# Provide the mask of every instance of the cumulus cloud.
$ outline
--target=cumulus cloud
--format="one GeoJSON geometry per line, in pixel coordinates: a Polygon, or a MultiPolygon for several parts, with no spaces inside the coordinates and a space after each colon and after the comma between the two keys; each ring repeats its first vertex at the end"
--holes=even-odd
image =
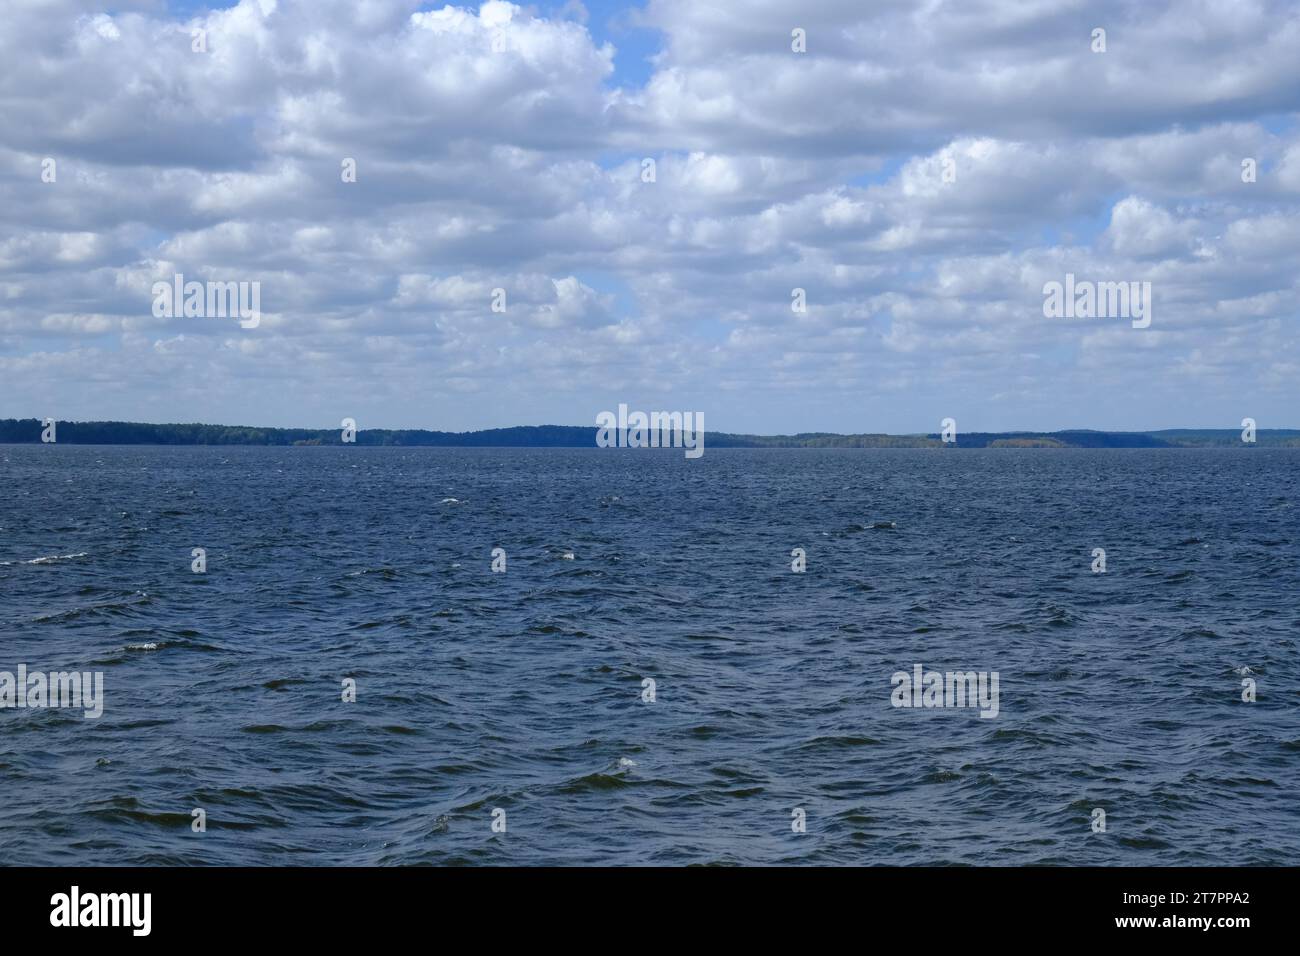
{"type": "Polygon", "coordinates": [[[619,71],[621,33],[581,2],[531,8],[495,0],[474,7],[391,0],[247,0],[198,14],[149,0],[101,6],[74,0],[16,0],[1,24],[0,133],[0,414],[318,424],[349,414],[372,426],[466,428],[541,421],[581,423],[616,401],[705,409],[714,427],[741,430],[928,430],[960,409],[963,428],[1233,424],[1247,413],[1267,424],[1294,424],[1300,221],[1300,13],[1291,2],[936,0],[930,3],[645,0],[618,14],[657,40],[649,77],[629,82],[619,71]],[[1152,281],[1157,319],[1143,332],[1113,319],[1045,320],[1041,287],[1069,273],[1095,281],[1152,281]],[[197,281],[260,281],[264,321],[254,330],[217,319],[155,317],[149,290],[178,273],[197,281]],[[1096,27],[1108,31],[1104,54],[1090,45],[1096,27]]]}

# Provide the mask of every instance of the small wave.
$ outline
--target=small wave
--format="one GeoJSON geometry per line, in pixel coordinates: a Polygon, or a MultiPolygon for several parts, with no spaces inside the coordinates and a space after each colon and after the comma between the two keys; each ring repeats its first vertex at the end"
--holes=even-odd
{"type": "Polygon", "coordinates": [[[288,686],[305,684],[309,682],[299,678],[279,678],[266,681],[261,686],[266,689],[277,690],[288,686]]]}
{"type": "Polygon", "coordinates": [[[49,623],[75,620],[85,615],[98,615],[105,614],[113,616],[120,616],[131,608],[147,605],[153,603],[146,592],[136,591],[131,599],[111,601],[70,608],[38,616],[32,619],[33,623],[49,623]]]}
{"type": "Polygon", "coordinates": [[[369,568],[347,573],[349,577],[359,577],[374,574],[385,580],[394,580],[398,575],[399,571],[393,567],[386,567],[369,568]]]}
{"type": "Polygon", "coordinates": [[[83,812],[87,815],[97,819],[118,822],[124,821],[135,823],[151,824],[162,827],[171,827],[176,828],[192,823],[191,814],[174,811],[153,811],[141,808],[139,802],[131,799],[128,806],[125,801],[115,800],[115,806],[94,808],[83,812]]]}
{"type": "Polygon", "coordinates": [[[935,770],[924,775],[921,779],[921,783],[947,783],[960,780],[962,775],[958,771],[942,770],[935,770]]]}
{"type": "Polygon", "coordinates": [[[1160,849],[1167,848],[1171,845],[1163,840],[1152,835],[1142,835],[1137,837],[1123,837],[1119,838],[1118,842],[1125,846],[1136,849],[1160,849]]]}
{"type": "Polygon", "coordinates": [[[1060,742],[1051,735],[1037,732],[1027,728],[1000,728],[990,733],[986,739],[990,741],[1006,741],[1014,743],[1025,743],[1040,746],[1050,746],[1060,742]]]}
{"type": "Polygon", "coordinates": [[[36,565],[53,564],[62,561],[73,560],[89,556],[87,552],[81,552],[70,554],[45,556],[24,561],[10,562],[11,561],[0,562],[0,564],[7,566],[17,564],[36,565]]]}
{"type": "Polygon", "coordinates": [[[1049,615],[1047,622],[1047,626],[1052,627],[1074,627],[1078,622],[1078,617],[1068,609],[1055,604],[1049,604],[1045,609],[1049,615]]]}
{"type": "Polygon", "coordinates": [[[802,745],[802,749],[827,749],[834,750],[853,747],[878,745],[882,742],[878,739],[867,736],[853,735],[838,735],[836,736],[823,736],[815,738],[802,745]]]}
{"type": "Polygon", "coordinates": [[[595,772],[569,781],[559,788],[561,793],[576,793],[617,789],[634,785],[624,776],[612,773],[595,772]]]}

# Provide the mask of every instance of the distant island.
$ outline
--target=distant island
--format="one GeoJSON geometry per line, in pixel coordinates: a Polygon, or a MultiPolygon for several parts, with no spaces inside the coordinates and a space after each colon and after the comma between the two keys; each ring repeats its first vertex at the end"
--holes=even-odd
{"type": "MultiPolygon", "coordinates": [[[[119,445],[229,445],[318,446],[343,444],[341,429],[282,428],[196,424],[158,424],[123,422],[61,422],[57,422],[57,443],[119,445]]],[[[1051,432],[958,432],[954,448],[1140,448],[1251,447],[1242,442],[1240,429],[1169,429],[1138,432],[1071,430],[1051,432]]],[[[446,447],[595,447],[596,427],[545,425],[499,428],[465,432],[377,429],[357,430],[355,444],[373,446],[446,447]]],[[[766,436],[706,431],[707,448],[913,448],[944,447],[938,433],[909,435],[812,433],[766,436]]],[[[0,444],[28,444],[41,442],[42,424],[38,419],[0,419],[0,444]]],[[[1256,445],[1300,448],[1300,429],[1258,429],[1256,445]]]]}

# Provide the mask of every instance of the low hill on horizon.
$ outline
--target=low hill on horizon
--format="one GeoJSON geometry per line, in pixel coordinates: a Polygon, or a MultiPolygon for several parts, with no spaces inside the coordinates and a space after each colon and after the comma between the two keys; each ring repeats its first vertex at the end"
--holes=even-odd
{"type": "MultiPolygon", "coordinates": [[[[282,428],[199,424],[159,424],[124,422],[62,422],[57,423],[56,441],[68,444],[145,445],[239,445],[306,446],[343,444],[341,429],[282,428]]],[[[1239,429],[1189,429],[1185,428],[1130,432],[1087,430],[987,432],[957,432],[956,448],[1003,447],[1040,448],[1129,448],[1244,447],[1239,429]]],[[[462,433],[419,429],[366,429],[356,431],[356,445],[427,447],[595,447],[596,426],[510,426],[462,433]]],[[[744,447],[754,448],[809,447],[876,448],[943,447],[938,433],[912,435],[811,433],[768,436],[705,431],[705,448],[744,447]]],[[[0,444],[41,443],[42,423],[36,419],[0,419],[0,444]]],[[[1256,445],[1300,448],[1300,429],[1259,429],[1256,445]]]]}

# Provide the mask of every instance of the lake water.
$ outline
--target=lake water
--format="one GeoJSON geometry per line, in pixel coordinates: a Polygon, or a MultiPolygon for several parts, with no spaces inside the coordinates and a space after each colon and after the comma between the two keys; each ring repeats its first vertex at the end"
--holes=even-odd
{"type": "Polygon", "coordinates": [[[1300,450],[725,450],[688,462],[679,450],[109,447],[1,445],[0,670],[103,672],[103,715],[34,707],[0,709],[0,862],[8,864],[776,864],[1282,864],[1300,859],[1300,609],[1300,450]],[[998,715],[967,707],[893,707],[893,674],[927,670],[998,673],[998,715]],[[193,548],[206,549],[206,573],[192,571],[193,548]],[[805,549],[806,572],[791,571],[793,548],[805,549]],[[492,549],[505,549],[506,571],[492,572],[492,549]],[[1094,548],[1105,549],[1106,573],[1093,573],[1094,548]],[[194,809],[204,810],[207,832],[193,832],[194,809]]]}

